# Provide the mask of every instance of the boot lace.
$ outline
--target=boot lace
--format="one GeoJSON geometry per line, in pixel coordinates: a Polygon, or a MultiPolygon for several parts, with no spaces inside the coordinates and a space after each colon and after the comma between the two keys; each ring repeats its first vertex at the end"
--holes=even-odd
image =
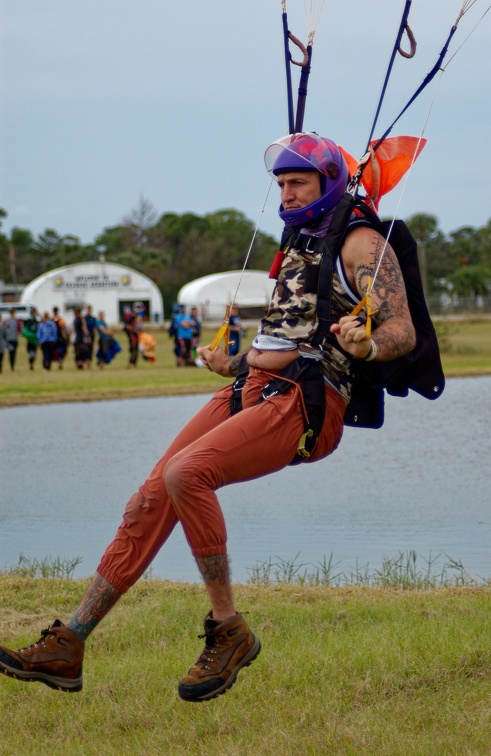
{"type": "Polygon", "coordinates": [[[223,645],[219,642],[222,638],[222,636],[213,631],[198,635],[199,640],[205,638],[205,647],[202,653],[196,662],[196,666],[200,666],[208,671],[212,669],[209,665],[217,662],[217,657],[223,645]]]}
{"type": "Polygon", "coordinates": [[[46,647],[45,639],[47,635],[49,635],[51,631],[49,627],[41,631],[41,637],[35,642],[26,647],[19,649],[20,653],[29,652],[33,648],[37,649],[41,645],[42,647],[46,647]]]}

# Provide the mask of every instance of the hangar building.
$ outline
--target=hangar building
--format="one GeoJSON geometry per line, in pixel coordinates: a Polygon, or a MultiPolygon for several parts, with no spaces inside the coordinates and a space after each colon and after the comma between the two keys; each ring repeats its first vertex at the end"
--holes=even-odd
{"type": "Polygon", "coordinates": [[[163,322],[163,299],[160,291],[154,282],[146,276],[131,268],[118,264],[106,262],[101,256],[99,261],[80,263],[69,265],[48,271],[30,282],[23,290],[20,301],[34,305],[40,313],[47,311],[51,313],[54,306],[59,308],[60,315],[70,322],[76,307],[86,308],[90,304],[96,317],[100,310],[105,312],[107,324],[115,326],[123,322],[123,313],[129,308],[142,315],[144,320],[159,323],[163,322]]]}
{"type": "Polygon", "coordinates": [[[204,320],[218,320],[223,319],[226,305],[231,303],[234,298],[239,308],[241,317],[247,319],[258,319],[264,314],[264,308],[268,306],[275,283],[265,271],[253,270],[233,271],[207,275],[190,282],[182,287],[178,295],[178,302],[184,304],[188,311],[191,306],[197,306],[204,320]]]}

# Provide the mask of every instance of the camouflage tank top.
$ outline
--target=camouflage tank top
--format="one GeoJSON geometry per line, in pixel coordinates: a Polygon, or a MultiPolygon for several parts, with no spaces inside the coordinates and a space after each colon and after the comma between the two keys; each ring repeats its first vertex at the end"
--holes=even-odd
{"type": "MultiPolygon", "coordinates": [[[[309,286],[309,280],[317,281],[322,252],[307,251],[290,248],[284,256],[267,313],[261,320],[258,331],[260,335],[289,340],[295,343],[303,356],[320,360],[324,377],[348,402],[352,393],[351,360],[338,348],[336,337],[328,335],[321,347],[315,347],[310,343],[318,328],[316,286],[309,286]]],[[[355,293],[350,291],[343,280],[341,264],[339,258],[334,269],[331,313],[332,319],[336,320],[344,315],[349,314],[358,300],[355,293]]]]}

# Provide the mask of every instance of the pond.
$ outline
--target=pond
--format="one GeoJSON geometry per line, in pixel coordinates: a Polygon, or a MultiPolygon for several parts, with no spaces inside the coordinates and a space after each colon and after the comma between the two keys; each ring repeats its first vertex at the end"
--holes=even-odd
{"type": "MultiPolygon", "coordinates": [[[[263,479],[226,487],[219,494],[228,527],[233,581],[246,583],[254,567],[274,562],[318,565],[332,556],[337,572],[361,572],[365,567],[378,568],[383,560],[414,549],[422,563],[436,558],[460,560],[469,573],[477,577],[491,576],[490,554],[491,518],[489,472],[491,453],[491,377],[450,379],[442,397],[433,403],[411,393],[407,399],[387,397],[385,425],[379,431],[346,428],[343,441],[333,456],[316,464],[290,468],[263,479]]],[[[91,576],[120,521],[125,504],[182,425],[207,399],[206,395],[5,408],[0,410],[0,569],[17,565],[21,553],[29,559],[82,558],[74,577],[91,576]]],[[[179,527],[153,562],[152,576],[164,579],[199,582],[199,573],[179,527]]]]}

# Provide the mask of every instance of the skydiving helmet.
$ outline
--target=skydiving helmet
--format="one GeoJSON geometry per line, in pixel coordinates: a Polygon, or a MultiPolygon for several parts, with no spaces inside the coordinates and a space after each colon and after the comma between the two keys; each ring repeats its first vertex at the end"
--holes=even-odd
{"type": "Polygon", "coordinates": [[[335,143],[312,132],[288,135],[278,140],[268,147],[264,157],[267,170],[276,180],[280,173],[299,171],[318,171],[321,175],[321,197],[305,207],[298,209],[286,210],[280,205],[279,216],[287,226],[297,226],[307,224],[322,215],[335,206],[345,193],[349,178],[349,170],[341,151],[335,143]]]}

